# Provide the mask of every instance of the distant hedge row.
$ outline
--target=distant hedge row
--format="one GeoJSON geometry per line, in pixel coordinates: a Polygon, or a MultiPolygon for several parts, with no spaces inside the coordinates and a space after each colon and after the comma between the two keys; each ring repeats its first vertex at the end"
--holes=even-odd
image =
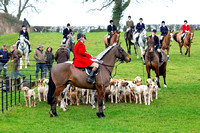
{"type": "MultiPolygon", "coordinates": [[[[72,30],[75,32],[106,32],[107,30],[107,26],[95,26],[97,27],[93,26],[72,26],[72,30]]],[[[63,32],[64,28],[67,28],[63,26],[34,26],[32,28],[31,26],[31,31],[36,32],[63,32]]],[[[167,25],[170,30],[179,31],[181,31],[182,25],[180,24],[170,24],[172,25],[167,25]]],[[[146,26],[146,30],[148,31],[152,31],[152,29],[157,29],[158,32],[160,28],[160,25],[158,24],[150,24],[152,25],[147,24],[146,26]]],[[[191,30],[200,30],[200,25],[195,24],[191,24],[190,26],[191,30]]],[[[126,29],[125,25],[123,28],[123,31],[127,30],[126,29]]]]}

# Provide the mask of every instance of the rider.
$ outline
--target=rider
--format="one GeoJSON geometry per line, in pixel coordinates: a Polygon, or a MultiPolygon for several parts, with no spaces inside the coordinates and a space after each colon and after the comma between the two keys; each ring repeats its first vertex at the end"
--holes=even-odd
{"type": "Polygon", "coordinates": [[[162,47],[162,43],[163,39],[168,33],[168,28],[165,24],[165,21],[162,21],[162,26],[160,28],[161,35],[160,40],[161,47],[162,47]]]}
{"type": "Polygon", "coordinates": [[[145,24],[143,22],[142,24],[143,20],[141,17],[139,20],[140,22],[138,24],[137,22],[136,28],[137,32],[136,30],[135,38],[136,38],[135,42],[138,43],[139,34],[140,34],[143,29],[145,29],[145,24]]]}
{"type": "Polygon", "coordinates": [[[107,46],[111,45],[110,44],[110,40],[112,36],[114,33],[115,30],[116,32],[117,28],[113,23],[114,23],[113,20],[110,20],[110,25],[107,26],[108,35],[107,40],[107,46]]]}
{"type": "Polygon", "coordinates": [[[72,32],[70,24],[68,22],[67,26],[68,27],[64,29],[63,32],[64,37],[63,38],[63,43],[67,43],[66,42],[68,38],[68,34],[71,32],[72,32]]]}
{"type": "Polygon", "coordinates": [[[74,59],[73,63],[75,67],[83,68],[88,67],[93,67],[91,72],[88,78],[88,82],[91,83],[95,83],[95,73],[97,70],[99,66],[99,64],[95,62],[93,57],[89,54],[87,52],[84,44],[86,40],[86,36],[84,34],[80,33],[77,34],[77,39],[78,41],[74,48],[74,59]]]}
{"type": "MultiPolygon", "coordinates": [[[[159,48],[159,40],[157,36],[156,37],[156,32],[158,32],[154,29],[153,29],[151,37],[150,35],[149,38],[154,38],[154,50],[158,52],[159,58],[159,62],[163,62],[162,54],[160,49],[159,48]]],[[[145,60],[145,55],[147,51],[147,49],[146,49],[144,54],[143,57],[145,60]]],[[[144,64],[145,64],[145,63],[144,62],[144,64]]]]}
{"type": "MultiPolygon", "coordinates": [[[[19,33],[19,36],[22,35],[26,38],[25,39],[24,41],[28,44],[29,52],[30,54],[31,51],[29,39],[29,35],[27,29],[26,31],[26,26],[24,25],[22,25],[22,29],[19,33]]],[[[18,38],[17,45],[17,49],[20,42],[19,39],[18,38]]]]}
{"type": "Polygon", "coordinates": [[[184,23],[186,24],[182,25],[182,29],[183,31],[182,32],[181,43],[183,43],[183,39],[188,32],[190,31],[190,26],[186,23],[188,23],[187,20],[184,20],[184,23]]]}
{"type": "Polygon", "coordinates": [[[128,36],[128,32],[132,29],[130,28],[134,28],[134,23],[131,19],[131,16],[128,16],[128,20],[126,22],[126,31],[125,38],[129,37],[128,36]]]}

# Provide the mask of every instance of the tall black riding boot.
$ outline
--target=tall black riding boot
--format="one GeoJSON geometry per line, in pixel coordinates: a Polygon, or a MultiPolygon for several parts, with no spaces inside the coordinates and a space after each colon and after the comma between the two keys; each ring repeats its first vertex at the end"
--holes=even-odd
{"type": "Polygon", "coordinates": [[[185,36],[182,36],[181,39],[181,43],[183,43],[183,37],[185,36]]]}
{"type": "Polygon", "coordinates": [[[163,60],[161,52],[160,51],[159,56],[160,62],[163,62],[163,60]]]}
{"type": "Polygon", "coordinates": [[[162,48],[162,41],[164,40],[160,40],[160,48],[162,48]]]}
{"type": "Polygon", "coordinates": [[[29,54],[31,51],[30,44],[28,44],[29,50],[29,54]]]}
{"type": "Polygon", "coordinates": [[[110,39],[107,39],[107,47],[111,46],[110,45],[110,39]]]}
{"type": "Polygon", "coordinates": [[[88,78],[88,82],[91,83],[95,83],[95,73],[97,69],[98,68],[94,67],[93,68],[88,78]]]}

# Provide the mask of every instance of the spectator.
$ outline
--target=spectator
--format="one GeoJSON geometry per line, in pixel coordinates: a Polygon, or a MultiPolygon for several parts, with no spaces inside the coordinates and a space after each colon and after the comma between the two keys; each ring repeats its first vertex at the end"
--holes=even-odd
{"type": "MultiPolygon", "coordinates": [[[[52,52],[52,48],[49,46],[46,51],[47,61],[46,59],[45,70],[45,77],[46,79],[47,71],[50,73],[52,66],[52,65],[54,61],[54,54],[52,52]]],[[[50,74],[49,75],[50,77],[50,74]]]]}
{"type": "Polygon", "coordinates": [[[41,79],[43,79],[44,75],[44,71],[46,60],[46,55],[44,50],[43,49],[44,46],[41,44],[40,43],[38,47],[34,52],[34,57],[36,61],[36,81],[38,78],[38,74],[41,68],[41,79]]]}
{"type": "Polygon", "coordinates": [[[2,45],[2,49],[0,49],[0,75],[3,69],[3,78],[7,77],[6,76],[6,72],[8,70],[4,67],[8,61],[9,59],[9,54],[6,48],[6,46],[5,44],[2,45]]]}
{"type": "Polygon", "coordinates": [[[56,51],[55,55],[55,59],[57,63],[57,64],[62,63],[69,60],[68,50],[67,52],[66,48],[63,47],[66,47],[65,44],[61,44],[59,49],[56,51]]]}
{"type": "Polygon", "coordinates": [[[11,62],[13,62],[14,66],[13,64],[14,72],[14,77],[17,78],[18,76],[18,75],[22,77],[24,77],[26,76],[20,73],[19,72],[19,68],[18,70],[19,66],[19,59],[18,55],[17,50],[16,51],[14,46],[11,46],[10,49],[11,50],[10,53],[11,58],[11,62]]]}
{"type": "Polygon", "coordinates": [[[29,26],[30,28],[30,25],[26,18],[24,18],[23,25],[27,26],[26,27],[26,30],[29,26]]]}

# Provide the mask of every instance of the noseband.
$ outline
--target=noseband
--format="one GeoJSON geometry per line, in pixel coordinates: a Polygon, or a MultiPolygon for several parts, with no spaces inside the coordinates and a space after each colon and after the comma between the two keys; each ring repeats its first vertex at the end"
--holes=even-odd
{"type": "Polygon", "coordinates": [[[122,52],[122,48],[118,46],[117,45],[117,49],[120,54],[122,57],[121,59],[117,59],[122,63],[123,63],[125,59],[128,54],[126,52],[125,56],[122,52]]]}

